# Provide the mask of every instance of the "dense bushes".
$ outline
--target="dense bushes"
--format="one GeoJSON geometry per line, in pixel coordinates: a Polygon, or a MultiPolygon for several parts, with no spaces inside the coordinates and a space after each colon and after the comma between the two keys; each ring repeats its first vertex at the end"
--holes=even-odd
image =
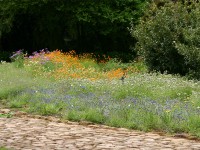
{"type": "Polygon", "coordinates": [[[140,24],[135,27],[133,26],[131,29],[131,33],[138,41],[137,49],[140,54],[145,57],[145,61],[151,71],[154,70],[163,72],[166,71],[169,73],[178,73],[182,75],[191,74],[191,72],[193,77],[200,78],[197,72],[200,72],[200,27],[200,4],[194,2],[182,4],[177,2],[169,2],[164,5],[165,6],[159,7],[155,4],[152,4],[144,17],[140,20],[140,24]]]}

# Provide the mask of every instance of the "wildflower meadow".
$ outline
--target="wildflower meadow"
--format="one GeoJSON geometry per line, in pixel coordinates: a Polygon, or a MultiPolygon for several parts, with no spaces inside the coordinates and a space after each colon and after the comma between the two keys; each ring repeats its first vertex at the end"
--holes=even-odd
{"type": "Polygon", "coordinates": [[[22,51],[17,51],[11,58],[13,63],[1,62],[0,67],[0,102],[8,107],[20,109],[34,114],[47,115],[52,115],[64,119],[76,121],[87,121],[117,127],[123,127],[131,129],[136,129],[146,131],[159,131],[173,134],[176,133],[186,133],[200,138],[200,85],[199,81],[189,80],[183,77],[177,75],[161,74],[157,72],[153,73],[148,73],[145,65],[142,60],[135,61],[128,63],[122,63],[118,60],[105,55],[99,56],[92,54],[78,54],[73,50],[66,53],[59,50],[50,52],[44,49],[29,55],[22,51]]]}

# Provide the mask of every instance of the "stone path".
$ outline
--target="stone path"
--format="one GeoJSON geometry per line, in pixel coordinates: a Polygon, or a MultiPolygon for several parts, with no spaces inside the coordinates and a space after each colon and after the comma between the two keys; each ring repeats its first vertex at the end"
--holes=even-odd
{"type": "Polygon", "coordinates": [[[10,118],[0,118],[0,147],[4,146],[11,149],[18,150],[63,150],[67,149],[72,150],[104,150],[108,149],[121,150],[171,150],[200,150],[200,141],[191,140],[166,136],[162,136],[158,134],[154,133],[146,133],[138,131],[131,131],[126,129],[114,128],[101,125],[95,125],[82,122],[82,124],[73,122],[69,122],[64,123],[55,118],[51,117],[32,116],[19,112],[14,116],[10,118]]]}

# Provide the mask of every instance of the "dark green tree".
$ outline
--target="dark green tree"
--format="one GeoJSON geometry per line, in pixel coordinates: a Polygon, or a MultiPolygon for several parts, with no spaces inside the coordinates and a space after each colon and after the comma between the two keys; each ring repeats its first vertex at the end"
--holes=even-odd
{"type": "Polygon", "coordinates": [[[162,72],[167,71],[168,73],[172,73],[184,75],[189,75],[192,77],[200,79],[200,74],[199,76],[200,68],[200,27],[200,3],[194,0],[191,0],[188,4],[188,1],[182,2],[166,2],[163,6],[159,6],[154,3],[150,5],[149,9],[144,16],[140,21],[138,25],[133,27],[131,31],[132,35],[138,40],[137,49],[140,54],[145,58],[145,61],[150,71],[156,70],[162,72]]]}
{"type": "Polygon", "coordinates": [[[31,50],[37,50],[41,48],[47,47],[51,49],[75,49],[81,52],[93,52],[95,51],[105,53],[105,52],[114,53],[130,53],[129,49],[132,43],[134,44],[134,40],[130,35],[127,29],[129,26],[131,21],[135,24],[137,23],[138,19],[142,14],[143,8],[146,3],[145,0],[113,0],[109,1],[105,0],[55,0],[14,0],[0,0],[0,30],[3,48],[6,50],[10,50],[22,48],[31,50]]]}

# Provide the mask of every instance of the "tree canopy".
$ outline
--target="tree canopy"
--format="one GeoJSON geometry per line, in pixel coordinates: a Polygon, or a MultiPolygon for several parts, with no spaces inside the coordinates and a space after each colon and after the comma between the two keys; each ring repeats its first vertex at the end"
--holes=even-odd
{"type": "Polygon", "coordinates": [[[127,28],[130,24],[130,22],[137,23],[138,19],[142,14],[143,9],[146,3],[146,0],[104,0],[55,0],[15,0],[0,0],[0,34],[3,50],[10,50],[22,48],[31,50],[35,50],[46,47],[53,49],[59,48],[62,49],[76,49],[80,51],[92,51],[107,52],[105,51],[113,52],[115,51],[120,52],[129,51],[130,44],[134,44],[134,39],[131,37],[127,28]]]}
{"type": "Polygon", "coordinates": [[[138,40],[137,47],[138,53],[144,57],[145,62],[148,67],[149,71],[160,71],[161,73],[166,72],[175,74],[186,75],[191,78],[200,79],[200,30],[200,3],[195,0],[191,1],[177,1],[176,3],[172,2],[165,2],[164,6],[159,6],[153,3],[150,8],[141,19],[139,24],[137,26],[133,26],[131,33],[138,40]]]}

